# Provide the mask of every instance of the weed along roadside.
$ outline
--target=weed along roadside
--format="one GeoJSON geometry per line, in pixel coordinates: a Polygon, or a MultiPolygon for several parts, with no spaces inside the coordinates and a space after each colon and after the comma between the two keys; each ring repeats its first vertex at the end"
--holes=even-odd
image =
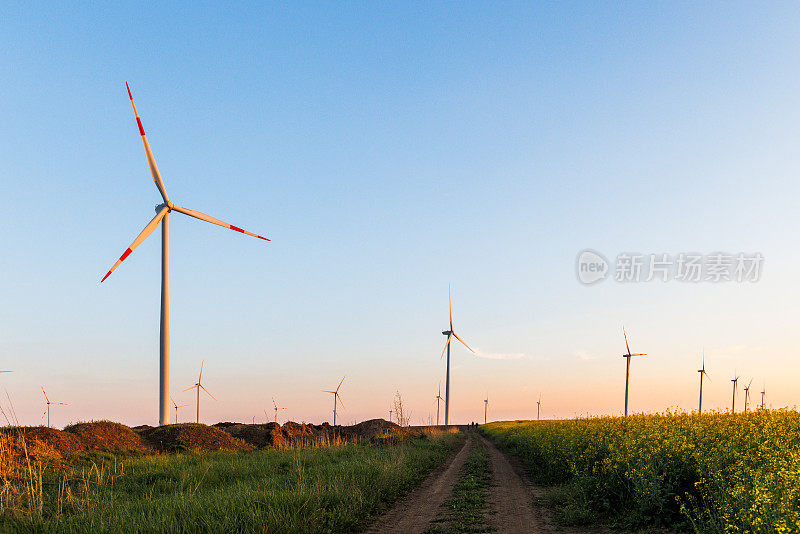
{"type": "MultiPolygon", "coordinates": [[[[68,431],[41,433],[28,429],[7,428],[0,433],[0,473],[6,486],[0,497],[0,532],[55,532],[353,532],[416,486],[463,443],[462,434],[428,429],[424,431],[392,428],[373,434],[372,438],[331,441],[323,436],[315,443],[306,436],[301,444],[257,447],[218,428],[187,424],[184,434],[159,435],[161,446],[155,449],[143,435],[154,436],[144,428],[136,432],[116,423],[88,423],[68,431]],[[224,445],[213,441],[212,436],[224,440],[224,445]],[[128,449],[114,446],[126,442],[128,449]]],[[[342,427],[342,436],[353,435],[352,427],[342,427]]]]}

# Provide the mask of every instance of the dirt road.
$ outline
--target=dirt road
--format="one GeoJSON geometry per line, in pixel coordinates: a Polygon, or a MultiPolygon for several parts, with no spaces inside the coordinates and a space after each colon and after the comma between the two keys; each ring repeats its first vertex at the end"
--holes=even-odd
{"type": "Polygon", "coordinates": [[[369,534],[395,533],[400,534],[413,534],[425,532],[435,517],[441,505],[449,496],[473,444],[473,433],[469,433],[463,446],[448,464],[430,474],[420,486],[382,516],[370,527],[365,532],[369,534]]]}

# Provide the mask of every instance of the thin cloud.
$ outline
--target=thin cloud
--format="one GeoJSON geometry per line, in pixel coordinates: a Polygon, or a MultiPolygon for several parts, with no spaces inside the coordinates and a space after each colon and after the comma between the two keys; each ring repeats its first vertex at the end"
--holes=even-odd
{"type": "Polygon", "coordinates": [[[579,350],[574,353],[578,358],[584,361],[588,361],[598,359],[593,355],[583,350],[579,350]]]}
{"type": "Polygon", "coordinates": [[[486,353],[479,350],[476,353],[477,356],[481,358],[499,360],[516,360],[528,358],[525,353],[486,353]]]}

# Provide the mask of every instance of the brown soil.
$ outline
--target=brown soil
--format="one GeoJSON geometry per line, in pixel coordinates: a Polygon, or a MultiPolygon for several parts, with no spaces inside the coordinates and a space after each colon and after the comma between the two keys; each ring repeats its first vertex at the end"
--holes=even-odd
{"type": "Polygon", "coordinates": [[[192,451],[216,451],[220,450],[235,451],[246,451],[253,450],[253,446],[246,443],[217,428],[201,424],[186,423],[182,424],[170,425],[143,430],[141,436],[147,444],[158,451],[169,452],[192,451]]]}
{"type": "Polygon", "coordinates": [[[63,431],[77,437],[83,444],[85,450],[96,450],[118,452],[145,452],[148,448],[139,435],[127,426],[109,421],[97,421],[99,422],[80,423],[66,427],[63,431]]]}
{"type": "Polygon", "coordinates": [[[460,451],[441,467],[428,476],[423,483],[381,517],[370,527],[365,532],[369,534],[390,533],[404,534],[421,533],[425,532],[437,514],[442,503],[451,495],[452,489],[469,454],[473,444],[472,432],[470,433],[460,451]]]}
{"type": "Polygon", "coordinates": [[[31,460],[38,460],[48,464],[54,463],[59,464],[64,455],[82,451],[84,447],[81,441],[74,435],[50,428],[41,426],[39,427],[8,427],[0,430],[8,438],[5,443],[20,462],[24,462],[25,450],[31,460]]]}

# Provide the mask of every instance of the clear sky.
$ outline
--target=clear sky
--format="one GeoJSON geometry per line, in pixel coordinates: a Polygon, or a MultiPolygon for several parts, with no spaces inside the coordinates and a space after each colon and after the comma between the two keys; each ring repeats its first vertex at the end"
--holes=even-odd
{"type": "Polygon", "coordinates": [[[220,400],[202,402],[202,421],[251,421],[277,398],[293,421],[330,421],[330,390],[343,377],[344,422],[386,415],[392,395],[399,390],[416,424],[435,416],[434,395],[445,374],[441,353],[447,321],[447,287],[452,284],[456,330],[479,354],[453,349],[452,416],[455,423],[481,419],[488,389],[490,419],[533,417],[540,392],[544,417],[621,412],[624,386],[623,323],[635,351],[648,354],[632,363],[631,410],[694,409],[701,349],[712,381],[706,384],[704,407],[727,408],[735,368],[777,407],[798,403],[800,279],[798,268],[800,137],[800,5],[791,2],[647,3],[372,3],[124,5],[104,6],[4,2],[0,8],[0,300],[0,366],[15,371],[0,377],[22,424],[41,423],[43,384],[52,399],[70,403],[53,411],[54,425],[105,417],[132,425],[157,422],[160,235],[154,234],[101,286],[99,280],[153,215],[160,198],[151,180],[124,84],[128,80],[171,200],[274,239],[268,244],[175,213],[171,218],[172,387],[176,400],[193,405],[190,387],[205,359],[204,385],[220,400]],[[603,282],[587,287],[576,280],[576,256],[589,247],[613,260],[619,253],[760,252],[765,259],[758,283],[603,282]]]}

